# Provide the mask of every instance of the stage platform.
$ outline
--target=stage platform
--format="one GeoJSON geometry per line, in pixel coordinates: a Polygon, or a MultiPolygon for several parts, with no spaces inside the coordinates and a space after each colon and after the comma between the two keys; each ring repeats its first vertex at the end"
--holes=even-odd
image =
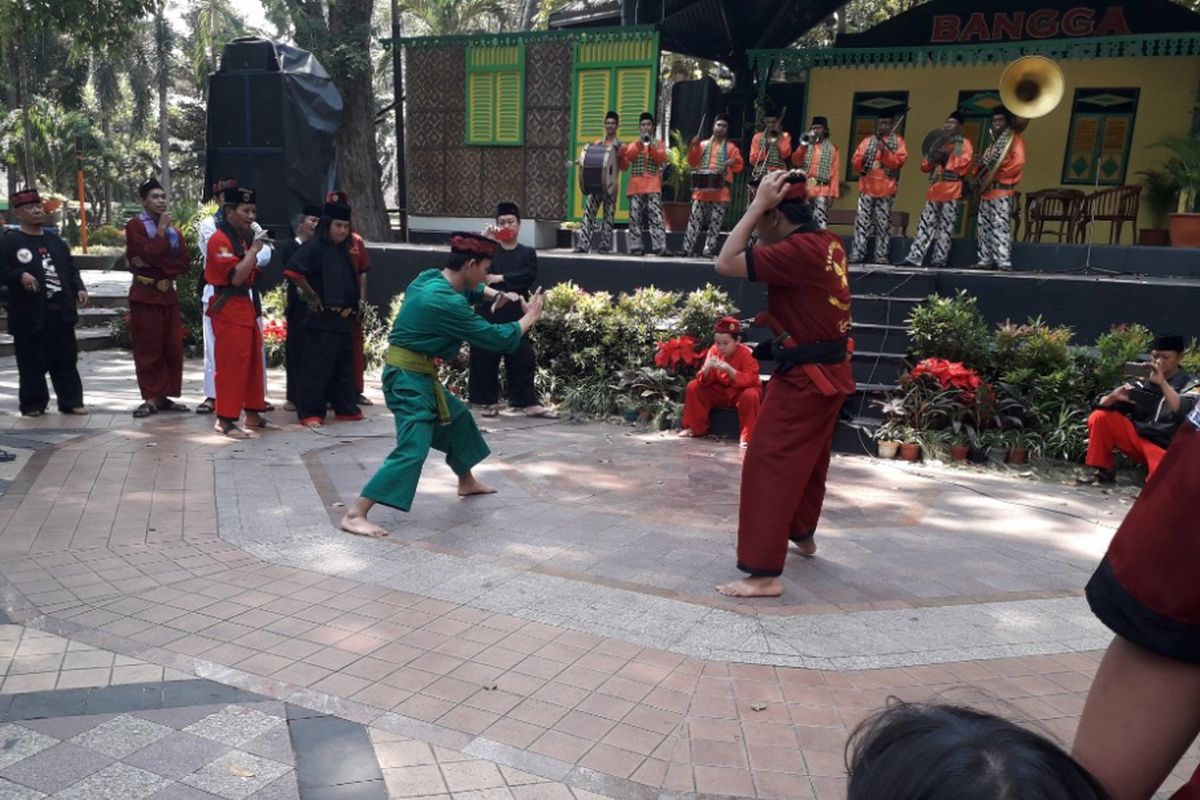
{"type": "MultiPolygon", "coordinates": [[[[1093,247],[1090,271],[1079,263],[1088,256],[1073,246],[1018,245],[1013,262],[1048,265],[1042,269],[1019,265],[1013,272],[985,271],[954,267],[939,269],[873,264],[851,265],[851,279],[856,395],[847,401],[834,446],[841,452],[864,452],[871,448],[868,432],[879,420],[871,401],[891,390],[906,367],[908,343],[905,323],[912,309],[932,294],[948,295],[964,290],[978,298],[980,310],[989,323],[1040,317],[1051,324],[1072,326],[1079,341],[1092,341],[1116,323],[1141,323],[1157,331],[1177,331],[1188,337],[1200,335],[1196,311],[1200,306],[1200,251],[1137,247],[1093,247]],[[1097,264],[1109,264],[1113,273],[1099,272],[1097,264]]],[[[711,259],[573,253],[565,249],[539,250],[539,283],[546,288],[569,280],[588,291],[629,292],[649,284],[665,290],[690,291],[710,282],[728,292],[745,318],[765,309],[766,297],[764,286],[717,275],[711,259]]],[[[374,266],[369,285],[370,301],[384,307],[421,270],[440,265],[446,252],[444,243],[369,245],[374,266]]],[[[891,249],[897,261],[908,250],[905,242],[896,238],[891,249]]],[[[966,249],[951,256],[965,257],[966,249]]]]}

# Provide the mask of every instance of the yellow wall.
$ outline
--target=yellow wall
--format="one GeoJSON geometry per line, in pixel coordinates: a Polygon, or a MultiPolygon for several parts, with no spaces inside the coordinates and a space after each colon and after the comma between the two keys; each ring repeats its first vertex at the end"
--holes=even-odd
{"type": "MultiPolygon", "coordinates": [[[[1059,62],[1067,81],[1063,99],[1050,115],[1031,121],[1025,133],[1028,158],[1020,188],[1023,193],[1050,188],[1071,188],[1089,192],[1090,187],[1078,185],[1063,187],[1060,182],[1075,88],[1141,87],[1125,184],[1139,184],[1138,171],[1161,167],[1166,151],[1148,146],[1167,135],[1188,133],[1200,83],[1200,59],[1164,58],[1070,59],[1059,62]]],[[[808,90],[808,116],[827,115],[836,145],[843,150],[843,164],[853,153],[847,150],[854,92],[908,90],[910,108],[903,127],[911,158],[903,171],[895,210],[910,212],[909,236],[914,234],[928,184],[926,175],[919,170],[921,141],[929,130],[940,126],[956,103],[959,91],[997,88],[1004,64],[955,67],[824,67],[811,69],[808,90]]],[[[858,187],[852,183],[850,190],[837,201],[837,208],[855,208],[858,187]]],[[[1150,227],[1151,220],[1143,205],[1138,227],[1150,227]]],[[[1108,224],[1100,223],[1097,232],[1107,240],[1108,224]]]]}

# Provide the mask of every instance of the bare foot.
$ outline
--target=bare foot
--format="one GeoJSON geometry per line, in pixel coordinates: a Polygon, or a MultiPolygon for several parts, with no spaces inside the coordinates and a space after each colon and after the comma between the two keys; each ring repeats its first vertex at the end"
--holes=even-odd
{"type": "Polygon", "coordinates": [[[798,553],[804,557],[809,558],[813,557],[817,551],[817,545],[815,540],[815,536],[811,536],[805,539],[791,542],[798,553]]]}
{"type": "Polygon", "coordinates": [[[463,497],[475,495],[488,494],[492,494],[498,491],[494,488],[486,485],[477,480],[470,472],[459,477],[458,495],[463,497]]]}
{"type": "Polygon", "coordinates": [[[243,440],[257,438],[255,434],[239,428],[235,425],[218,422],[214,427],[214,431],[230,438],[243,440]]]}
{"type": "Polygon", "coordinates": [[[340,524],[340,530],[356,535],[375,538],[387,537],[388,533],[384,528],[369,521],[366,516],[352,510],[345,514],[340,524]]]}
{"type": "Polygon", "coordinates": [[[681,432],[677,435],[681,438],[696,438],[696,435],[691,429],[685,428],[680,431],[681,432]]]}
{"type": "Polygon", "coordinates": [[[777,577],[750,577],[718,586],[715,590],[724,595],[734,597],[776,597],[781,595],[783,588],[781,580],[777,577]]]}

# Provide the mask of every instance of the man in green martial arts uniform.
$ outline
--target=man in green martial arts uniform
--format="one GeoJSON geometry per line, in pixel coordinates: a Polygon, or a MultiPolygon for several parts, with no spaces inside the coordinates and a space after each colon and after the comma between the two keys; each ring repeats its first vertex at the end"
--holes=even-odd
{"type": "Polygon", "coordinates": [[[491,453],[466,406],[439,382],[434,358],[451,359],[457,356],[464,340],[472,346],[509,354],[520,346],[521,338],[542,315],[542,295],[537,292],[527,301],[515,293],[501,293],[485,285],[497,242],[473,233],[452,234],[450,256],[444,269],[425,269],[407,286],[404,302],[392,326],[383,377],[383,388],[387,406],[395,416],[396,446],[341,521],[341,530],[361,536],[387,536],[385,529],[367,520],[367,513],[377,502],[406,511],[410,509],[424,463],[431,447],[446,453],[446,462],[458,476],[458,494],[462,496],[495,492],[475,478],[470,470],[491,453]],[[517,321],[494,325],[475,313],[474,306],[482,300],[491,300],[498,306],[510,302],[521,302],[524,315],[517,321]]]}

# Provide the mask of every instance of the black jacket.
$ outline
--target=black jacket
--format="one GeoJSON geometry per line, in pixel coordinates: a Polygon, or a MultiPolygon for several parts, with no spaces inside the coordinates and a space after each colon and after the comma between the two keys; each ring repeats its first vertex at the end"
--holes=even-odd
{"type": "Polygon", "coordinates": [[[52,263],[60,278],[63,290],[54,300],[61,305],[61,318],[64,323],[73,325],[78,321],[77,293],[85,288],[68,246],[60,237],[48,232],[40,236],[32,236],[17,230],[12,230],[0,237],[0,282],[7,286],[8,328],[9,334],[20,335],[35,333],[43,327],[48,300],[45,261],[52,263]],[[22,275],[28,271],[38,282],[38,292],[30,292],[22,286],[22,275]]]}

